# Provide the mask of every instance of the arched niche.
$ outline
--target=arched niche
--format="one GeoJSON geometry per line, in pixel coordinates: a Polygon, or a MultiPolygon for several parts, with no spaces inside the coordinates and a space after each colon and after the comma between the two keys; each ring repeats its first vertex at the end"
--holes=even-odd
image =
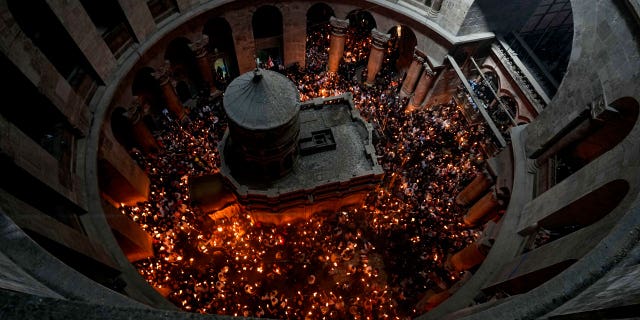
{"type": "Polygon", "coordinates": [[[214,67],[216,74],[217,86],[228,83],[234,78],[239,75],[239,70],[233,37],[232,30],[227,20],[221,17],[215,17],[207,21],[202,32],[209,37],[208,50],[209,54],[214,62],[214,67]]]}
{"type": "Polygon", "coordinates": [[[580,131],[568,133],[566,139],[574,139],[560,150],[555,156],[556,166],[560,168],[555,182],[558,183],[564,179],[585,166],[616,146],[627,137],[637,122],[639,109],[639,103],[633,98],[629,97],[625,97],[616,100],[610,104],[607,108],[594,117],[593,116],[585,122],[580,131]]]}
{"type": "Polygon", "coordinates": [[[256,55],[262,65],[268,68],[277,67],[277,65],[283,63],[283,21],[282,14],[276,6],[266,5],[258,8],[254,13],[252,19],[253,36],[255,41],[256,55]]]}
{"type": "Polygon", "coordinates": [[[369,35],[369,34],[372,29],[377,27],[376,20],[370,12],[360,9],[350,11],[352,12],[348,13],[347,18],[349,21],[349,28],[353,29],[358,33],[369,35]]]}
{"type": "Polygon", "coordinates": [[[190,94],[188,97],[186,94],[179,96],[181,101],[184,102],[194,96],[198,91],[198,85],[203,83],[203,80],[199,71],[195,54],[190,48],[191,41],[189,39],[182,37],[178,37],[170,42],[166,49],[164,59],[170,62],[172,73],[172,79],[185,82],[188,86],[190,94]]]}
{"type": "Polygon", "coordinates": [[[351,11],[347,16],[348,21],[349,19],[349,26],[346,33],[345,50],[344,54],[346,63],[352,62],[358,65],[367,61],[370,49],[371,34],[371,30],[377,26],[375,19],[371,13],[365,10],[359,9],[351,11]]]}
{"type": "Polygon", "coordinates": [[[328,26],[329,20],[331,16],[335,16],[334,10],[326,3],[319,2],[312,5],[308,10],[306,16],[307,20],[307,31],[312,30],[320,26],[328,26]]]}
{"type": "Polygon", "coordinates": [[[413,59],[414,50],[417,44],[417,37],[411,28],[405,25],[399,25],[392,28],[388,32],[391,36],[390,41],[390,45],[388,49],[390,63],[394,64],[397,71],[400,72],[407,69],[411,63],[413,59]]]}

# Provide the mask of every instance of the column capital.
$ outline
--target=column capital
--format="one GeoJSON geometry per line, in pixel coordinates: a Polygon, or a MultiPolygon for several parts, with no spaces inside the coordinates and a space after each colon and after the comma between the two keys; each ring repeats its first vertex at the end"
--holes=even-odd
{"type": "Polygon", "coordinates": [[[140,121],[142,118],[144,114],[144,105],[141,97],[138,96],[134,96],[129,108],[126,111],[124,115],[128,118],[130,122],[134,124],[140,121]]]}
{"type": "Polygon", "coordinates": [[[330,18],[330,23],[331,31],[332,35],[341,36],[343,36],[346,32],[346,31],[349,26],[349,20],[347,19],[339,19],[333,16],[331,17],[330,18]]]}
{"type": "Polygon", "coordinates": [[[421,64],[425,64],[426,62],[426,54],[424,53],[416,47],[414,49],[413,56],[413,60],[416,61],[421,64]]]}
{"type": "Polygon", "coordinates": [[[435,72],[430,66],[428,62],[424,62],[423,64],[424,70],[429,77],[433,77],[435,76],[435,72]]]}
{"type": "Polygon", "coordinates": [[[159,82],[161,86],[162,86],[168,83],[171,77],[171,68],[169,60],[165,60],[164,64],[156,69],[157,70],[151,74],[159,81],[159,82]]]}
{"type": "Polygon", "coordinates": [[[380,49],[381,49],[385,48],[391,36],[390,34],[381,32],[375,28],[374,27],[371,31],[372,44],[375,48],[380,49]]]}
{"type": "Polygon", "coordinates": [[[206,35],[202,35],[202,36],[195,40],[191,43],[189,44],[189,48],[194,52],[197,58],[201,58],[205,56],[208,53],[207,46],[209,42],[209,37],[206,35]]]}

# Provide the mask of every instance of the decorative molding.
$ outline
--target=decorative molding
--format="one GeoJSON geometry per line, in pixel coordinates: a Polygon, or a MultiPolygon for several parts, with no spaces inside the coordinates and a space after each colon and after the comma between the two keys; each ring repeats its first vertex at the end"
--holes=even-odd
{"type": "Polygon", "coordinates": [[[391,36],[390,34],[381,32],[375,28],[374,27],[371,31],[372,44],[374,48],[381,49],[385,48],[391,36]]]}
{"type": "Polygon", "coordinates": [[[209,42],[209,38],[207,35],[203,35],[196,40],[189,44],[189,48],[194,52],[197,58],[201,58],[207,55],[208,51],[207,46],[209,42]]]}
{"type": "Polygon", "coordinates": [[[347,19],[339,19],[333,16],[331,17],[330,18],[330,23],[331,31],[332,35],[340,36],[344,36],[348,27],[349,27],[349,20],[347,19]]]}

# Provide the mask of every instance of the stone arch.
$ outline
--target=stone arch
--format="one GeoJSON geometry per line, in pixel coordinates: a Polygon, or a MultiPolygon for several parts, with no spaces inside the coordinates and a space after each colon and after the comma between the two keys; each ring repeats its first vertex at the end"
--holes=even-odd
{"type": "Polygon", "coordinates": [[[375,19],[371,13],[362,9],[357,9],[348,13],[346,17],[349,21],[349,26],[347,30],[345,46],[345,61],[350,61],[358,65],[366,61],[368,57],[370,48],[369,41],[371,37],[371,30],[377,26],[375,19]]]}
{"type": "Polygon", "coordinates": [[[521,115],[518,115],[517,119],[516,120],[518,126],[521,125],[529,124],[532,121],[529,118],[521,115]]]}
{"type": "MultiPolygon", "coordinates": [[[[306,16],[306,35],[307,35],[305,52],[309,54],[310,50],[314,50],[312,55],[320,55],[319,59],[315,59],[318,61],[326,62],[329,58],[322,55],[327,55],[327,51],[323,51],[330,46],[330,38],[329,40],[330,28],[329,21],[332,16],[336,16],[334,11],[329,5],[319,2],[311,6],[308,10],[306,16]]],[[[322,63],[315,63],[313,59],[306,59],[306,66],[310,70],[320,72],[321,70],[326,69],[326,64],[322,63]]]]}
{"type": "Polygon", "coordinates": [[[232,29],[227,20],[223,17],[216,17],[208,20],[205,24],[202,32],[209,37],[208,50],[210,57],[213,62],[212,66],[216,72],[217,85],[228,82],[239,75],[239,70],[233,37],[232,29]]]}
{"type": "Polygon", "coordinates": [[[390,50],[390,62],[395,63],[395,67],[397,71],[407,70],[413,59],[414,50],[417,45],[417,38],[413,30],[409,27],[405,25],[398,25],[393,27],[387,32],[391,35],[389,52],[390,50]]]}
{"type": "Polygon", "coordinates": [[[308,10],[306,16],[307,26],[307,30],[313,29],[314,27],[327,25],[331,16],[335,16],[335,13],[331,6],[323,2],[319,2],[312,5],[308,10]]]}
{"type": "Polygon", "coordinates": [[[361,9],[357,9],[348,13],[346,18],[349,19],[349,27],[355,29],[364,33],[368,34],[372,29],[377,27],[377,23],[373,15],[369,11],[361,9]]]}
{"type": "Polygon", "coordinates": [[[190,48],[191,41],[184,37],[179,37],[172,40],[167,47],[165,51],[164,59],[170,63],[172,74],[172,78],[178,82],[182,81],[186,83],[191,94],[187,97],[186,95],[180,97],[183,102],[189,99],[198,92],[198,84],[203,83],[203,80],[198,68],[197,59],[194,52],[190,48]]]}
{"type": "Polygon", "coordinates": [[[283,49],[284,45],[283,40],[283,16],[281,12],[277,7],[269,5],[265,5],[258,8],[254,13],[252,17],[252,25],[256,51],[256,56],[265,67],[275,67],[278,63],[282,64],[284,60],[283,49]]]}
{"type": "Polygon", "coordinates": [[[498,99],[499,98],[502,103],[506,108],[510,115],[511,115],[515,120],[520,113],[519,110],[519,106],[517,101],[515,97],[510,91],[506,90],[502,90],[498,93],[499,95],[498,99]]]}

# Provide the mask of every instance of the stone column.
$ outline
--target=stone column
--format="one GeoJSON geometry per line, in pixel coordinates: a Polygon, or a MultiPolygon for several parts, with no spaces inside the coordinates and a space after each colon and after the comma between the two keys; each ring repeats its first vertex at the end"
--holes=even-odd
{"type": "Polygon", "coordinates": [[[465,206],[473,203],[482,195],[486,192],[486,191],[494,182],[491,176],[486,170],[481,170],[483,171],[477,173],[476,177],[459,193],[455,200],[457,204],[465,206]]]}
{"type": "Polygon", "coordinates": [[[422,70],[425,59],[424,55],[416,49],[414,49],[413,59],[411,64],[408,69],[407,74],[403,82],[400,95],[401,97],[405,97],[409,96],[414,93],[415,86],[418,79],[422,70]]]}
{"type": "Polygon", "coordinates": [[[200,73],[201,73],[203,80],[207,85],[211,93],[215,92],[216,90],[213,73],[210,65],[209,58],[207,54],[207,46],[209,39],[207,35],[202,35],[200,38],[192,42],[189,46],[191,50],[195,53],[200,73]]]}
{"type": "Polygon", "coordinates": [[[453,272],[458,272],[468,270],[480,264],[485,258],[488,252],[490,245],[487,240],[485,243],[482,239],[478,241],[469,245],[463,249],[452,255],[448,257],[445,263],[446,269],[453,272]]]}
{"type": "Polygon", "coordinates": [[[139,97],[135,96],[131,106],[127,111],[125,115],[130,121],[134,138],[137,143],[145,153],[155,153],[160,149],[157,141],[143,121],[144,112],[144,108],[139,97]]]}
{"type": "Polygon", "coordinates": [[[343,56],[345,41],[345,34],[347,29],[349,25],[349,20],[347,19],[344,20],[338,19],[332,16],[330,19],[331,33],[330,41],[329,58],[328,64],[329,72],[334,73],[338,71],[339,65],[342,60],[343,56]]]}
{"type": "Polygon", "coordinates": [[[372,44],[367,67],[368,72],[367,75],[366,84],[371,85],[375,83],[375,79],[377,74],[381,68],[384,56],[384,52],[387,44],[390,38],[390,34],[386,34],[381,32],[374,28],[371,32],[372,44]]]}
{"type": "Polygon", "coordinates": [[[424,69],[418,81],[414,94],[411,99],[409,105],[410,108],[417,108],[421,106],[427,94],[431,89],[433,85],[435,78],[435,72],[430,68],[429,64],[425,62],[423,65],[424,69]]]}
{"type": "Polygon", "coordinates": [[[502,201],[498,199],[495,189],[492,189],[483,197],[479,200],[468,210],[466,215],[463,218],[465,225],[469,227],[474,227],[479,223],[485,220],[492,218],[496,214],[498,209],[502,202],[502,201]]]}
{"type": "Polygon", "coordinates": [[[166,104],[168,110],[180,121],[184,119],[186,115],[186,112],[181,102],[178,97],[172,84],[170,80],[171,70],[170,65],[168,61],[166,61],[164,66],[160,67],[159,70],[153,73],[153,76],[158,80],[161,87],[166,104]]]}

